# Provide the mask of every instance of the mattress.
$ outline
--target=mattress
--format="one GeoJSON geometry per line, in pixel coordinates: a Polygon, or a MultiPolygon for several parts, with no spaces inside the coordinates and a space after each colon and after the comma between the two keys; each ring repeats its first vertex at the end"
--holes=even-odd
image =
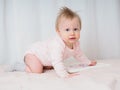
{"type": "MultiPolygon", "coordinates": [[[[80,75],[72,77],[73,78],[59,78],[56,74],[54,70],[48,70],[41,74],[29,73],[17,71],[15,72],[5,72],[4,69],[7,66],[5,65],[1,65],[0,68],[0,90],[120,90],[120,61],[119,59],[117,60],[97,60],[98,63],[110,64],[107,66],[97,67],[93,68],[85,69],[78,72],[80,75]]],[[[70,62],[65,65],[68,65],[72,62],[70,62]]]]}

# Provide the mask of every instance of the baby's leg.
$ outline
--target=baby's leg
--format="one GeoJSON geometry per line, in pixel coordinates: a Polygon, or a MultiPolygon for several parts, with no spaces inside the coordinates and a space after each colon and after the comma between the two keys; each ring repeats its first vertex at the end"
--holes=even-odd
{"type": "Polygon", "coordinates": [[[25,71],[31,73],[42,73],[43,71],[43,66],[40,61],[36,56],[31,54],[27,54],[25,57],[25,61],[26,67],[25,71]]]}

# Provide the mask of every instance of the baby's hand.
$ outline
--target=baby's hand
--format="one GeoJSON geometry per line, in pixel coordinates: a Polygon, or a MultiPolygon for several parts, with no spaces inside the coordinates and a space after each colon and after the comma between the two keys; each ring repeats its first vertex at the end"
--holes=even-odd
{"type": "Polygon", "coordinates": [[[90,64],[89,65],[89,66],[93,66],[97,64],[98,63],[94,60],[92,60],[90,64]]]}
{"type": "Polygon", "coordinates": [[[79,73],[71,73],[65,78],[69,78],[79,75],[79,73]]]}

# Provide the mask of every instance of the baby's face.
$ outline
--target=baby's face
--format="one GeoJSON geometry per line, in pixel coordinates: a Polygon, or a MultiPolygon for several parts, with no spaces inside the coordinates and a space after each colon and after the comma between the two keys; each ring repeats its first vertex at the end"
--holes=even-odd
{"type": "Polygon", "coordinates": [[[59,30],[57,30],[58,33],[65,43],[65,44],[69,45],[73,45],[75,42],[79,40],[80,36],[80,24],[78,19],[76,18],[70,19],[62,18],[59,23],[59,30]]]}

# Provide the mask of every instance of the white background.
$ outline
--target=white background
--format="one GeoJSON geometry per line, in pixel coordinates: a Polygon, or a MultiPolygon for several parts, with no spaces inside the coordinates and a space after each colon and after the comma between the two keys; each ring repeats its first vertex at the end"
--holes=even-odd
{"type": "Polygon", "coordinates": [[[80,38],[81,43],[81,47],[84,53],[91,59],[120,59],[120,0],[0,0],[0,62],[1,64],[6,63],[12,63],[16,61],[23,61],[23,57],[24,53],[28,46],[35,42],[39,40],[44,40],[51,37],[55,35],[55,23],[56,17],[58,12],[61,7],[66,6],[77,12],[80,16],[82,20],[82,24],[81,39],[80,38]]]}

